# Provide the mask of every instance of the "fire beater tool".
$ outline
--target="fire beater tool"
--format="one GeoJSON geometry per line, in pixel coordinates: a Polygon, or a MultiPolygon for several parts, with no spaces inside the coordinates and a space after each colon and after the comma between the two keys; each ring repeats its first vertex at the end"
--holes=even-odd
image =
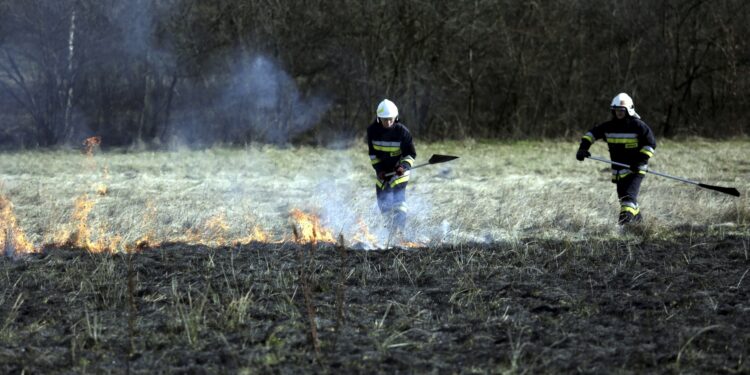
{"type": "MultiPolygon", "coordinates": [[[[662,173],[651,170],[647,168],[644,168],[643,171],[660,176],[690,184],[692,184],[703,188],[712,190],[738,197],[740,196],[740,192],[736,188],[728,187],[715,186],[702,183],[694,181],[679,177],[677,177],[662,173]]],[[[590,156],[587,158],[594,160],[618,166],[623,167],[629,168],[629,165],[605,159],[600,157],[594,156],[590,156]]]]}
{"type": "MultiPolygon", "coordinates": [[[[450,161],[459,158],[458,156],[442,155],[437,154],[433,154],[430,158],[427,163],[419,164],[412,167],[411,169],[415,169],[421,167],[433,164],[442,163],[450,161]]],[[[397,172],[391,172],[386,174],[386,176],[392,176],[397,172]]]]}

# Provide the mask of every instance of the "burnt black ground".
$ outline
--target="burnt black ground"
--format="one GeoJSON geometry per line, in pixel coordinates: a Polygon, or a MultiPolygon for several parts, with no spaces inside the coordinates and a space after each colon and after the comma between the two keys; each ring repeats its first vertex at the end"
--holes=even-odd
{"type": "Polygon", "coordinates": [[[750,373],[750,262],[747,235],[704,236],[687,232],[666,240],[633,236],[626,240],[554,241],[529,238],[515,242],[367,252],[338,249],[332,245],[311,246],[256,244],[227,248],[166,244],[130,255],[89,254],[75,249],[50,249],[24,258],[0,260],[3,288],[0,313],[0,373],[114,372],[119,373],[187,372],[362,373],[502,373],[750,373]],[[307,286],[315,318],[320,353],[311,342],[310,315],[304,292],[307,286]]]}

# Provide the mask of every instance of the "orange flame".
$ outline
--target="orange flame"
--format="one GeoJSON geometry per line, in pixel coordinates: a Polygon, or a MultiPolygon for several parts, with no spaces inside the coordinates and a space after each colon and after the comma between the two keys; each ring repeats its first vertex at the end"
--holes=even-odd
{"type": "Polygon", "coordinates": [[[211,217],[200,226],[197,228],[191,228],[186,231],[184,237],[186,242],[195,244],[214,245],[224,245],[227,243],[226,239],[226,235],[230,228],[229,224],[227,223],[225,213],[221,213],[211,217]]]}
{"type": "Polygon", "coordinates": [[[377,237],[371,234],[366,223],[360,218],[358,218],[357,223],[359,230],[354,234],[353,239],[355,242],[359,242],[373,245],[378,243],[377,237]]]}
{"type": "Polygon", "coordinates": [[[86,167],[91,170],[95,170],[97,167],[96,162],[93,157],[94,155],[94,151],[101,143],[101,137],[97,136],[87,138],[83,141],[84,151],[86,155],[86,167]]]}
{"type": "Polygon", "coordinates": [[[206,233],[209,239],[216,243],[221,244],[225,243],[226,234],[230,228],[229,224],[226,221],[226,217],[224,212],[209,219],[206,223],[206,233]]]}
{"type": "Polygon", "coordinates": [[[71,242],[80,247],[87,247],[90,237],[90,232],[88,222],[88,216],[95,204],[95,203],[87,198],[89,197],[85,195],[76,199],[74,212],[73,213],[73,220],[76,224],[77,231],[74,233],[74,237],[71,242]]]}
{"type": "Polygon", "coordinates": [[[87,138],[83,141],[83,145],[85,148],[85,152],[88,158],[89,157],[93,157],[94,149],[101,144],[101,137],[99,136],[94,136],[92,137],[87,138]]]}
{"type": "Polygon", "coordinates": [[[271,242],[269,234],[264,231],[258,226],[254,226],[251,231],[251,233],[244,237],[232,241],[233,244],[236,245],[248,244],[254,242],[268,243],[271,242]]]}
{"type": "Polygon", "coordinates": [[[79,247],[95,253],[108,251],[110,252],[115,251],[120,244],[122,240],[120,235],[109,237],[105,226],[100,226],[95,241],[92,237],[92,232],[88,220],[90,212],[95,207],[95,202],[89,199],[87,194],[76,199],[72,220],[75,227],[75,231],[62,231],[55,236],[55,243],[58,245],[65,245],[79,247]]]}
{"type": "Polygon", "coordinates": [[[270,235],[257,226],[255,226],[252,231],[251,238],[256,241],[261,242],[269,242],[270,236],[270,235]]]}
{"type": "Polygon", "coordinates": [[[426,247],[426,245],[421,243],[416,242],[404,241],[400,243],[399,246],[405,248],[421,248],[426,247]]]}
{"type": "MultiPolygon", "coordinates": [[[[89,195],[82,195],[75,200],[75,207],[66,229],[55,234],[52,238],[52,243],[58,246],[72,246],[92,252],[113,252],[123,249],[129,252],[160,245],[165,239],[158,239],[154,230],[156,219],[156,211],[153,202],[149,202],[142,222],[152,224],[145,226],[147,232],[134,242],[125,244],[121,235],[111,233],[105,224],[101,224],[96,228],[92,228],[88,219],[97,202],[89,199],[89,195]]],[[[195,227],[188,229],[181,238],[178,233],[176,240],[211,246],[224,246],[230,244],[245,244],[253,242],[272,243],[279,243],[289,240],[285,238],[275,241],[271,235],[256,225],[251,228],[247,227],[247,235],[240,238],[229,238],[231,227],[227,222],[226,214],[222,213],[209,218],[195,227]]],[[[0,249],[8,253],[28,253],[36,251],[34,247],[26,238],[22,230],[18,227],[12,211],[12,204],[0,195],[0,249]]],[[[331,230],[323,226],[318,215],[305,213],[299,209],[293,209],[290,213],[290,219],[294,228],[294,241],[299,243],[338,242],[331,230]]],[[[366,243],[370,246],[377,246],[379,241],[375,235],[371,234],[365,222],[360,217],[357,221],[358,228],[351,238],[356,242],[366,243]]],[[[98,135],[84,140],[83,144],[88,161],[95,167],[94,153],[101,144],[102,138],[98,135]]],[[[93,194],[100,197],[110,195],[108,186],[102,182],[98,182],[93,185],[93,194]]],[[[423,244],[403,241],[399,244],[403,247],[423,247],[423,244]]],[[[105,180],[109,179],[109,169],[105,165],[102,170],[102,176],[105,180]]],[[[45,236],[45,243],[51,239],[45,236]]]]}
{"type": "Polygon", "coordinates": [[[319,217],[312,214],[307,214],[296,208],[291,211],[291,216],[294,221],[293,224],[296,230],[295,240],[300,243],[316,243],[319,241],[332,243],[336,242],[331,231],[321,226],[319,217]]]}
{"type": "Polygon", "coordinates": [[[0,243],[5,254],[31,253],[35,251],[33,246],[26,238],[22,229],[18,227],[16,218],[13,212],[13,207],[11,202],[4,197],[0,195],[0,243]]]}
{"type": "Polygon", "coordinates": [[[188,228],[183,236],[183,240],[187,243],[192,244],[197,244],[201,243],[201,239],[202,237],[199,229],[194,228],[188,228]]]}
{"type": "Polygon", "coordinates": [[[134,244],[130,245],[126,245],[125,248],[126,252],[131,253],[137,250],[139,251],[148,248],[153,247],[157,247],[161,244],[158,242],[153,242],[148,235],[146,235],[136,240],[134,244]]]}

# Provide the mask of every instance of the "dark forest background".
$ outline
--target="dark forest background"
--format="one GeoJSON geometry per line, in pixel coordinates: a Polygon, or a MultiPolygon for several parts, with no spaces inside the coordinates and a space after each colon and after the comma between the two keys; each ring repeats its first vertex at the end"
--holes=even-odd
{"type": "Polygon", "coordinates": [[[416,137],[425,140],[474,138],[507,139],[568,138],[575,140],[593,124],[607,119],[609,102],[620,91],[633,96],[637,110],[660,137],[694,136],[726,137],[747,135],[750,83],[750,2],[742,0],[585,1],[581,0],[520,1],[502,0],[433,1],[417,0],[0,0],[0,145],[3,149],[75,145],[88,136],[99,135],[108,146],[143,145],[157,147],[173,144],[196,146],[258,142],[333,145],[358,140],[374,117],[375,105],[386,96],[398,104],[402,119],[416,137]]]}

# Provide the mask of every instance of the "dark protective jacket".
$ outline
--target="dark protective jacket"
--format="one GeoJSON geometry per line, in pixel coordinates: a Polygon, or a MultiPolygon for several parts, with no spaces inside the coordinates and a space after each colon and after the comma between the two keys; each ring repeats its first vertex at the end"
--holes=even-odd
{"type": "MultiPolygon", "coordinates": [[[[369,154],[372,166],[377,173],[384,172],[388,173],[393,171],[400,165],[404,166],[407,171],[404,175],[389,180],[388,183],[391,187],[407,182],[409,178],[408,168],[411,168],[416,157],[416,153],[412,137],[408,129],[402,123],[398,121],[389,128],[385,128],[377,120],[367,128],[367,141],[369,150],[369,154]]],[[[378,180],[377,186],[381,188],[385,187],[386,180],[378,180]]]]}
{"type": "MultiPolygon", "coordinates": [[[[598,139],[604,139],[608,145],[610,157],[613,161],[629,165],[640,165],[647,164],[649,158],[653,156],[656,146],[656,141],[652,131],[646,123],[638,118],[630,116],[620,119],[614,118],[598,125],[587,132],[582,138],[580,148],[586,150],[598,139]]],[[[613,173],[613,182],[634,172],[629,168],[612,165],[613,173]]],[[[644,170],[640,172],[641,174],[645,174],[644,170]]]]}

